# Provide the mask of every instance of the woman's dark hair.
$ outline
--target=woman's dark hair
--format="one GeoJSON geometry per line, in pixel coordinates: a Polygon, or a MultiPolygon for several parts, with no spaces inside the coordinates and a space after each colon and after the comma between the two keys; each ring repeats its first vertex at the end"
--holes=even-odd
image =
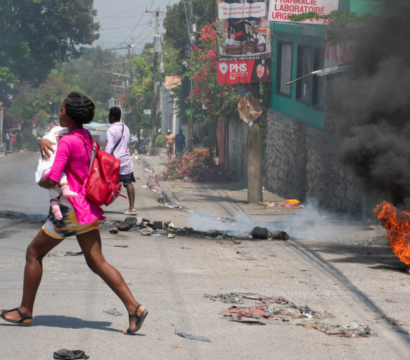
{"type": "Polygon", "coordinates": [[[65,100],[65,104],[66,114],[74,121],[78,124],[85,124],[89,123],[93,120],[94,116],[95,106],[93,102],[89,98],[84,95],[75,92],[71,92],[65,100]]]}

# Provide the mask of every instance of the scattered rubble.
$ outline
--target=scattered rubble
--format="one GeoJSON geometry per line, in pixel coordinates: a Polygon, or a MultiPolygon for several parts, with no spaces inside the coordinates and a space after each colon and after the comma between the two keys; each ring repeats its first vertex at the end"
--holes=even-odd
{"type": "Polygon", "coordinates": [[[303,327],[309,329],[314,329],[325,333],[330,336],[344,337],[353,338],[357,338],[373,336],[377,336],[377,334],[372,331],[368,326],[364,324],[359,325],[354,322],[350,326],[340,325],[333,325],[322,323],[316,323],[311,325],[297,324],[303,327]]]}
{"type": "MultiPolygon", "coordinates": [[[[173,238],[176,236],[188,236],[193,237],[214,239],[229,240],[236,244],[241,244],[241,239],[246,240],[258,239],[261,240],[275,239],[273,240],[289,240],[289,235],[283,231],[276,231],[269,233],[268,228],[256,227],[254,228],[252,234],[245,234],[239,235],[237,232],[213,230],[203,231],[196,230],[190,227],[178,228],[170,221],[151,221],[151,220],[139,217],[128,217],[123,221],[109,221],[105,220],[101,221],[99,225],[101,229],[108,228],[109,233],[116,234],[120,231],[129,231],[134,230],[141,231],[141,234],[147,236],[153,234],[160,234],[169,238],[173,238]]],[[[236,226],[237,222],[229,218],[213,217],[212,219],[222,223],[232,223],[233,226],[236,226]]]]}
{"type": "Polygon", "coordinates": [[[223,303],[244,304],[246,299],[251,300],[255,300],[260,301],[269,299],[269,297],[264,296],[252,293],[231,293],[227,294],[219,294],[215,296],[206,294],[205,293],[204,297],[214,301],[219,301],[223,303]]]}
{"type": "Polygon", "coordinates": [[[173,333],[181,337],[192,340],[208,342],[210,342],[212,341],[208,338],[201,336],[197,336],[188,334],[183,332],[183,331],[176,329],[173,333]]]}
{"type": "Polygon", "coordinates": [[[271,239],[276,240],[287,240],[289,239],[289,235],[284,231],[276,231],[269,234],[271,239]]]}
{"type": "Polygon", "coordinates": [[[147,227],[141,230],[141,235],[148,236],[149,236],[154,233],[154,231],[151,227],[147,227]]]}
{"type": "Polygon", "coordinates": [[[123,231],[130,231],[128,230],[132,229],[133,225],[132,223],[125,221],[121,222],[118,226],[118,230],[123,231]]]}
{"type": "Polygon", "coordinates": [[[188,182],[227,182],[231,180],[223,166],[216,164],[214,159],[198,152],[192,152],[180,157],[176,157],[169,162],[167,164],[164,171],[160,176],[160,180],[165,181],[188,182]]]}
{"type": "Polygon", "coordinates": [[[254,305],[246,307],[239,307],[234,305],[229,308],[222,311],[219,314],[229,321],[240,322],[246,324],[252,324],[261,325],[287,323],[304,327],[308,329],[314,329],[323,332],[327,335],[354,338],[377,336],[367,325],[354,323],[348,326],[323,323],[318,321],[327,318],[333,318],[333,315],[324,310],[314,310],[307,306],[299,306],[283,297],[268,297],[256,294],[238,293],[232,293],[228,294],[221,294],[214,296],[205,294],[204,297],[208,298],[214,301],[220,301],[224,303],[243,304],[246,299],[257,301],[254,305]],[[312,320],[316,320],[315,322],[311,323],[312,320]]]}
{"type": "Polygon", "coordinates": [[[82,251],[76,252],[68,251],[66,252],[62,251],[58,251],[56,252],[50,253],[46,256],[49,257],[57,257],[74,256],[78,256],[83,255],[83,253],[82,251]]]}
{"type": "Polygon", "coordinates": [[[260,239],[264,240],[268,238],[269,232],[267,228],[264,228],[257,226],[255,227],[254,227],[251,234],[253,239],[260,239]]]}

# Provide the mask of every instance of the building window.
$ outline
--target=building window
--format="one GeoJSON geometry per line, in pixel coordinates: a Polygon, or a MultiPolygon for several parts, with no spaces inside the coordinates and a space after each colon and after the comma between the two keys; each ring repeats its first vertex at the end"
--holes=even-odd
{"type": "MultiPolygon", "coordinates": [[[[309,74],[312,72],[312,48],[305,46],[298,46],[298,51],[297,74],[297,78],[300,78],[309,74]]],[[[297,82],[297,90],[296,99],[310,106],[311,94],[311,76],[309,76],[297,82]]]]}
{"type": "Polygon", "coordinates": [[[287,83],[291,81],[292,73],[292,43],[284,43],[278,42],[277,78],[277,92],[290,97],[291,93],[291,85],[286,86],[286,82],[287,83]]]}
{"type": "MultiPolygon", "coordinates": [[[[314,74],[313,79],[312,104],[312,105],[320,110],[324,110],[324,104],[325,82],[325,77],[320,77],[314,74]]],[[[325,50],[320,48],[314,48],[314,54],[313,71],[320,70],[324,70],[325,50]]]]}

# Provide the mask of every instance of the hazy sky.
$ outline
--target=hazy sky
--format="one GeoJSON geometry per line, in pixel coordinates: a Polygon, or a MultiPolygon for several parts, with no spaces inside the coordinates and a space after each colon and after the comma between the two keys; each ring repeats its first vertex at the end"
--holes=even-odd
{"type": "MultiPolygon", "coordinates": [[[[96,19],[101,25],[100,34],[100,39],[92,45],[100,45],[106,48],[118,47],[125,44],[130,44],[133,36],[136,40],[136,48],[143,48],[143,44],[147,42],[152,42],[155,30],[155,14],[145,13],[145,10],[155,10],[159,8],[164,12],[166,7],[179,1],[176,0],[94,0],[94,7],[98,12],[96,19]]],[[[161,26],[165,14],[160,14],[160,24],[161,26]]],[[[160,33],[165,32],[160,25],[160,33]]],[[[140,52],[136,49],[136,53],[140,52]]]]}

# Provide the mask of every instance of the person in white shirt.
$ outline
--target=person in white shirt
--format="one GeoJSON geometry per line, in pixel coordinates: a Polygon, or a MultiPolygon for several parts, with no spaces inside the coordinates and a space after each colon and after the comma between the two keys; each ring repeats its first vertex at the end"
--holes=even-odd
{"type": "Polygon", "coordinates": [[[258,25],[255,25],[253,28],[253,37],[255,41],[255,44],[258,45],[265,44],[266,42],[264,36],[263,36],[259,33],[259,29],[258,25]]]}

